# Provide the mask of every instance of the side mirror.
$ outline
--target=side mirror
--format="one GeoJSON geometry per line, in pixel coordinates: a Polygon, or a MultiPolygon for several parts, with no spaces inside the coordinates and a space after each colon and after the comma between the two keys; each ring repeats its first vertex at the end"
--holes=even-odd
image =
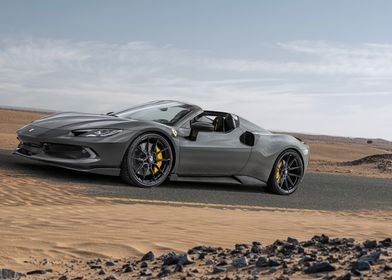
{"type": "Polygon", "coordinates": [[[190,140],[195,141],[200,130],[201,131],[210,131],[208,132],[214,131],[214,127],[212,124],[204,122],[195,122],[191,124],[191,130],[189,138],[190,140]]]}

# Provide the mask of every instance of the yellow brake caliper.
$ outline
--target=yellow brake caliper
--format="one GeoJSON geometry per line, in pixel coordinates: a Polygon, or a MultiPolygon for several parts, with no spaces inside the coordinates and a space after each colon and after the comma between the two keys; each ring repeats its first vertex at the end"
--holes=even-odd
{"type": "Polygon", "coordinates": [[[159,170],[162,164],[163,156],[163,155],[160,148],[159,148],[157,144],[155,147],[156,155],[156,165],[153,170],[153,173],[156,174],[159,170]]]}
{"type": "Polygon", "coordinates": [[[283,164],[281,160],[278,164],[276,171],[275,178],[276,178],[276,182],[280,182],[279,181],[281,174],[280,175],[281,171],[281,168],[283,164]]]}

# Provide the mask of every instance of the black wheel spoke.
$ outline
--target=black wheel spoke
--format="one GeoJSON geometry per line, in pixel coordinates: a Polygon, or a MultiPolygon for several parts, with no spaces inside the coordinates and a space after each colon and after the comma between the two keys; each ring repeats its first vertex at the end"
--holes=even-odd
{"type": "Polygon", "coordinates": [[[289,175],[287,178],[292,187],[296,186],[295,185],[293,181],[291,179],[289,175]]]}
{"type": "Polygon", "coordinates": [[[144,163],[141,163],[135,172],[136,172],[137,175],[138,173],[142,168],[144,165],[144,163]]]}
{"type": "Polygon", "coordinates": [[[144,159],[140,158],[137,158],[133,157],[130,159],[134,160],[144,162],[144,159]]]}
{"type": "Polygon", "coordinates": [[[287,177],[286,177],[284,181],[285,187],[286,185],[286,190],[289,190],[290,189],[288,184],[287,177]]]}
{"type": "Polygon", "coordinates": [[[156,140],[152,150],[152,152],[156,154],[156,148],[158,147],[159,139],[160,138],[156,138],[156,140]]]}
{"type": "Polygon", "coordinates": [[[150,169],[153,180],[154,181],[156,181],[156,178],[152,167],[151,165],[150,169]]]}
{"type": "Polygon", "coordinates": [[[281,176],[280,179],[279,185],[282,189],[284,181],[284,180],[281,176]]]}
{"type": "Polygon", "coordinates": [[[288,176],[300,177],[300,175],[291,173],[288,173],[288,176]]]}
{"type": "Polygon", "coordinates": [[[289,169],[291,167],[293,163],[297,161],[297,160],[295,157],[288,165],[289,169]]]}
{"type": "Polygon", "coordinates": [[[155,152],[155,154],[158,154],[163,152],[169,149],[168,147],[162,149],[158,152],[155,152]]]}
{"type": "Polygon", "coordinates": [[[145,155],[147,154],[145,150],[144,152],[140,146],[137,146],[137,149],[145,155]]]}
{"type": "Polygon", "coordinates": [[[147,137],[146,142],[146,147],[147,153],[150,153],[151,152],[150,143],[150,139],[151,138],[147,137]]]}
{"type": "Polygon", "coordinates": [[[288,164],[289,166],[291,155],[290,153],[287,157],[286,162],[287,162],[287,166],[288,164]]]}
{"type": "Polygon", "coordinates": [[[159,166],[155,163],[153,164],[162,175],[163,173],[163,172],[159,166]]]}
{"type": "Polygon", "coordinates": [[[295,167],[288,168],[289,171],[300,169],[302,167],[297,166],[295,167]]]}

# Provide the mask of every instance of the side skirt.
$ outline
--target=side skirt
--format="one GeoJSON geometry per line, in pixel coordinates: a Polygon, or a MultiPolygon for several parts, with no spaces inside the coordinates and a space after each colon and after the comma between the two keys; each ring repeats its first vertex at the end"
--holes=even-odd
{"type": "Polygon", "coordinates": [[[247,185],[256,185],[265,186],[266,182],[261,181],[258,179],[252,177],[246,176],[233,176],[229,177],[219,176],[180,176],[176,174],[171,174],[170,177],[170,181],[183,182],[189,182],[212,183],[224,184],[247,185]]]}
{"type": "Polygon", "coordinates": [[[222,176],[212,177],[203,176],[205,177],[199,176],[179,176],[176,174],[171,174],[170,177],[170,181],[185,182],[191,182],[210,183],[231,184],[236,184],[238,185],[243,183],[235,177],[224,177],[222,176]]]}

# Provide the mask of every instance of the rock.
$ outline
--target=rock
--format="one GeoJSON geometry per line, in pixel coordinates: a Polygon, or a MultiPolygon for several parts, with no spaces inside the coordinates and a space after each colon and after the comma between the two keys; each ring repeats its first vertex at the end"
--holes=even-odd
{"type": "Polygon", "coordinates": [[[28,275],[42,275],[47,273],[47,272],[46,270],[36,269],[38,270],[33,270],[26,273],[28,275]]]}
{"type": "Polygon", "coordinates": [[[341,276],[336,278],[336,280],[351,280],[351,273],[347,273],[341,276]]]}
{"type": "Polygon", "coordinates": [[[370,270],[371,267],[369,262],[365,261],[356,261],[358,262],[353,262],[351,265],[351,269],[361,271],[366,270],[370,270]]]}
{"type": "Polygon", "coordinates": [[[257,242],[253,242],[252,244],[251,251],[252,253],[257,254],[261,253],[262,250],[261,243],[257,242]]]}
{"type": "Polygon", "coordinates": [[[134,267],[130,264],[126,264],[128,265],[124,265],[122,268],[122,272],[125,273],[129,273],[134,271],[134,267]]]}
{"type": "Polygon", "coordinates": [[[100,265],[90,265],[90,269],[102,269],[102,266],[100,265]]]}
{"type": "Polygon", "coordinates": [[[287,240],[287,242],[295,245],[299,245],[299,241],[298,240],[294,238],[288,237],[287,240]]]}
{"type": "Polygon", "coordinates": [[[212,265],[214,264],[214,261],[211,259],[209,259],[206,261],[206,265],[209,265],[207,266],[212,265]]]}
{"type": "Polygon", "coordinates": [[[316,243],[312,240],[310,240],[305,242],[301,245],[304,247],[309,247],[314,245],[316,243]]]}
{"type": "Polygon", "coordinates": [[[106,276],[105,280],[114,280],[118,279],[114,276],[111,275],[107,277],[106,276]]]}
{"type": "Polygon", "coordinates": [[[140,263],[140,267],[143,268],[149,267],[148,266],[147,262],[144,261],[140,263]]]}
{"type": "Polygon", "coordinates": [[[329,237],[323,234],[320,236],[316,235],[311,239],[314,241],[319,242],[323,244],[328,244],[329,242],[329,237]]]}
{"type": "Polygon", "coordinates": [[[0,269],[0,279],[19,279],[22,275],[22,274],[10,269],[4,268],[2,269],[0,269]]]}
{"type": "Polygon", "coordinates": [[[305,253],[305,248],[299,245],[297,247],[297,253],[301,254],[305,253]]]}
{"type": "Polygon", "coordinates": [[[385,271],[391,271],[392,269],[390,266],[386,265],[385,265],[383,269],[385,271]]]}
{"type": "Polygon", "coordinates": [[[151,276],[152,274],[152,273],[148,268],[144,268],[140,273],[141,276],[151,276]]]}
{"type": "Polygon", "coordinates": [[[314,264],[310,266],[310,267],[305,270],[305,273],[310,274],[324,272],[328,272],[335,271],[335,267],[327,262],[321,262],[314,264]]]}
{"type": "Polygon", "coordinates": [[[245,256],[233,259],[232,266],[236,268],[240,268],[248,266],[248,260],[245,256]]]}
{"type": "Polygon", "coordinates": [[[175,269],[174,267],[174,272],[183,272],[184,270],[184,268],[182,264],[178,263],[177,262],[175,269]]]}
{"type": "Polygon", "coordinates": [[[358,277],[362,275],[362,273],[360,271],[352,269],[351,272],[354,276],[358,276],[358,277]]]}
{"type": "Polygon", "coordinates": [[[98,275],[105,275],[106,274],[104,270],[101,269],[98,273],[98,275]]]}
{"type": "Polygon", "coordinates": [[[150,251],[144,255],[141,260],[144,261],[151,261],[155,260],[155,256],[153,252],[151,251],[150,251]]]}
{"type": "Polygon", "coordinates": [[[278,277],[277,276],[276,280],[288,280],[290,279],[286,276],[282,275],[278,277]]]}
{"type": "Polygon", "coordinates": [[[292,271],[295,272],[297,272],[302,270],[302,267],[299,265],[295,265],[292,267],[292,271]]]}
{"type": "Polygon", "coordinates": [[[225,260],[220,261],[217,265],[218,266],[227,266],[229,264],[227,260],[223,259],[225,260]]]}
{"type": "Polygon", "coordinates": [[[169,267],[169,266],[164,265],[161,267],[161,271],[158,273],[158,277],[165,277],[169,275],[170,273],[171,275],[171,271],[169,267]]]}
{"type": "Polygon", "coordinates": [[[291,243],[287,243],[283,245],[281,253],[282,252],[284,253],[282,254],[289,255],[295,250],[297,246],[291,243]]]}
{"type": "Polygon", "coordinates": [[[209,255],[205,252],[201,252],[203,253],[200,253],[198,259],[202,260],[205,259],[205,256],[209,255]]]}
{"type": "Polygon", "coordinates": [[[361,256],[358,260],[358,262],[370,262],[368,263],[373,264],[377,263],[381,254],[380,252],[375,252],[368,255],[365,255],[361,256]]]}
{"type": "Polygon", "coordinates": [[[248,246],[249,245],[243,244],[235,244],[235,250],[241,251],[245,250],[248,246]]]}
{"type": "Polygon", "coordinates": [[[375,240],[365,240],[367,241],[363,242],[364,247],[370,249],[376,248],[377,246],[377,241],[375,240]]]}
{"type": "Polygon", "coordinates": [[[191,264],[195,261],[189,256],[191,255],[185,254],[181,254],[178,258],[178,264],[182,265],[186,265],[191,264]]]}
{"type": "Polygon", "coordinates": [[[277,268],[275,267],[271,267],[269,270],[270,273],[275,273],[277,270],[277,268]]]}
{"type": "Polygon", "coordinates": [[[107,266],[112,267],[110,266],[115,266],[115,263],[112,261],[108,261],[104,264],[107,266]]]}
{"type": "Polygon", "coordinates": [[[308,254],[304,256],[301,258],[301,261],[305,263],[308,262],[315,261],[316,259],[317,258],[313,255],[310,255],[308,254]]]}
{"type": "Polygon", "coordinates": [[[61,276],[57,279],[60,280],[68,280],[68,277],[65,275],[61,276]]]}
{"type": "Polygon", "coordinates": [[[255,266],[260,268],[268,266],[267,265],[267,259],[264,257],[259,257],[255,264],[255,266]]]}
{"type": "Polygon", "coordinates": [[[163,256],[163,264],[166,265],[172,265],[177,264],[178,260],[179,260],[179,256],[174,252],[171,252],[163,256]]]}
{"type": "Polygon", "coordinates": [[[381,241],[380,240],[380,244],[384,247],[392,247],[392,240],[391,238],[387,238],[385,239],[381,241]]]}
{"type": "Polygon", "coordinates": [[[216,266],[213,268],[213,272],[211,273],[215,274],[218,274],[226,271],[226,268],[222,266],[216,266]]]}
{"type": "Polygon", "coordinates": [[[268,261],[268,266],[273,267],[275,267],[281,265],[281,261],[277,260],[279,259],[273,258],[269,258],[268,261]]]}

